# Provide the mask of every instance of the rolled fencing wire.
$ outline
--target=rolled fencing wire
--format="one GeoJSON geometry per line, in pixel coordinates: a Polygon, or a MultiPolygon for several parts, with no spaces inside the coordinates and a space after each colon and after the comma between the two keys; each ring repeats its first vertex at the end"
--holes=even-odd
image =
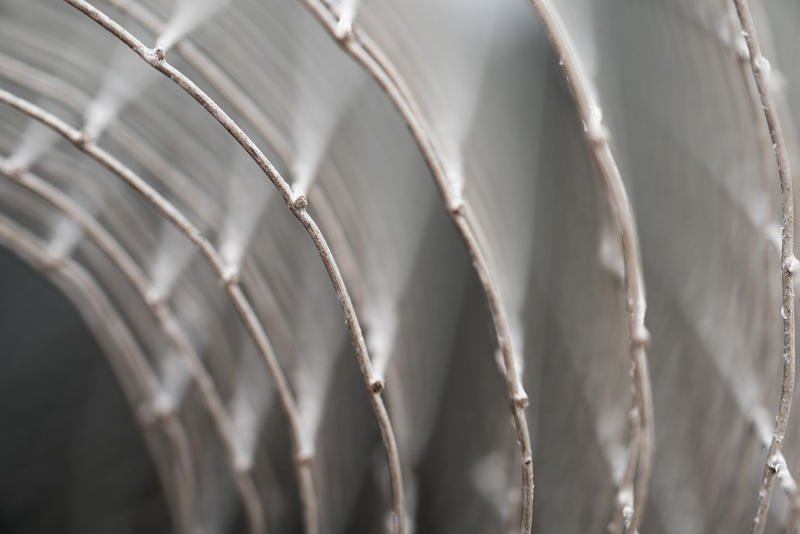
{"type": "MultiPolygon", "coordinates": [[[[643,3],[528,0],[476,1],[294,0],[33,2],[6,0],[0,3],[0,242],[65,293],[100,342],[147,440],[175,532],[587,532],[670,532],[795,531],[800,515],[795,479],[797,410],[790,412],[794,374],[793,261],[789,162],[797,162],[794,10],[789,0],[655,0],[643,3]]],[[[86,510],[91,500],[76,495],[73,506],[86,510]]]]}

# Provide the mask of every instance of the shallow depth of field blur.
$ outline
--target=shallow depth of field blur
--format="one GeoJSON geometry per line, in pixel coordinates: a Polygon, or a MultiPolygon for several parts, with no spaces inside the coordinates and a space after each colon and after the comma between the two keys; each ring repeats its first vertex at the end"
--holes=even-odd
{"type": "Polygon", "coordinates": [[[0,533],[310,533],[800,533],[800,500],[794,470],[800,463],[800,408],[793,393],[795,367],[793,170],[800,169],[799,3],[795,0],[90,0],[0,0],[0,533]]]}

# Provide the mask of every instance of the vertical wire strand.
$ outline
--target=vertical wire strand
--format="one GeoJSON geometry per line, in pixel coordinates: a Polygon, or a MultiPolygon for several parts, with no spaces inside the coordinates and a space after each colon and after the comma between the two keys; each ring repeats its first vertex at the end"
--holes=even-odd
{"type": "Polygon", "coordinates": [[[795,311],[793,277],[797,262],[793,252],[794,242],[793,191],[788,151],[785,143],[776,105],[769,82],[770,64],[762,54],[755,26],[747,0],[733,0],[749,54],[749,63],[762,106],[763,113],[773,145],[781,194],[781,215],[782,219],[780,264],[782,292],[783,341],[782,346],[783,372],[777,416],[771,442],[767,455],[757,508],[752,530],[753,534],[760,534],[764,532],[775,481],[779,474],[781,449],[788,425],[794,389],[796,349],[794,315],[795,311]]]}

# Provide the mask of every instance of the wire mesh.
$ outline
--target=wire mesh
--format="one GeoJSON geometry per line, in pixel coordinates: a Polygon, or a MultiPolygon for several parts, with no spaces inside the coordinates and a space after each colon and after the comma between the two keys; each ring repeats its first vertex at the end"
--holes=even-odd
{"type": "Polygon", "coordinates": [[[4,0],[0,4],[0,240],[73,299],[104,350],[143,429],[178,532],[621,532],[794,531],[800,518],[800,501],[792,472],[799,431],[790,413],[794,376],[794,271],[791,161],[797,156],[793,123],[795,69],[784,17],[795,12],[787,0],[600,2],[313,0],[38,1],[4,0]]]}

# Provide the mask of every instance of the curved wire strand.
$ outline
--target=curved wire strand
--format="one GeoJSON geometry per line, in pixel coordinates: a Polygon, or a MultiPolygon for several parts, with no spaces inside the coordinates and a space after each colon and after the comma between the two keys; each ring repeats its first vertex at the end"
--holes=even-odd
{"type": "Polygon", "coordinates": [[[183,360],[190,372],[227,454],[227,460],[245,508],[251,532],[255,534],[265,531],[263,511],[252,476],[252,464],[237,461],[236,438],[230,417],[212,379],[169,306],[164,300],[149,298],[147,278],[123,247],[102,227],[98,221],[79,204],[58,189],[32,173],[19,169],[10,169],[5,161],[0,161],[0,175],[26,189],[65,214],[79,225],[84,232],[113,263],[131,283],[158,322],[178,355],[183,360]]]}
{"type": "Polygon", "coordinates": [[[447,175],[430,131],[401,77],[380,50],[354,22],[341,26],[331,7],[317,0],[301,0],[335,42],[358,63],[373,78],[389,97],[402,116],[420,150],[446,205],[448,215],[454,222],[466,246],[486,297],[504,367],[506,387],[520,450],[522,489],[520,532],[529,533],[532,527],[534,482],[532,445],[525,410],[528,405],[528,397],[520,382],[511,341],[511,332],[502,299],[478,238],[475,222],[467,203],[452,194],[447,184],[447,175]]]}
{"type": "Polygon", "coordinates": [[[310,459],[305,457],[302,447],[296,401],[272,346],[249,301],[240,286],[238,276],[227,269],[219,253],[201,233],[180,211],[139,176],[80,132],[52,114],[35,105],[0,88],[0,101],[42,123],[55,131],[82,151],[124,181],[147,200],[172,224],[187,236],[200,251],[222,284],[225,291],[247,328],[265,362],[276,387],[280,401],[288,422],[294,450],[294,463],[306,519],[313,521],[307,528],[314,528],[316,520],[316,500],[310,468],[310,459]]]}
{"type": "MultiPolygon", "coordinates": [[[[392,489],[396,531],[401,534],[405,532],[405,510],[401,463],[392,425],[381,394],[384,388],[383,381],[374,375],[366,345],[357,314],[346,286],[327,241],[314,220],[307,211],[307,199],[302,195],[295,196],[288,184],[260,149],[238,125],[216,102],[185,75],[166,61],[164,48],[149,48],[112,19],[84,0],[64,0],[107,30],[135,52],[146,62],[173,81],[191,96],[222,125],[250,156],[274,185],[283,198],[292,213],[304,227],[316,247],[332,283],[345,317],[345,322],[352,339],[361,372],[369,395],[370,403],[378,423],[386,453],[392,489]]],[[[314,525],[306,525],[310,532],[315,533],[318,527],[314,525]]],[[[255,317],[254,312],[249,308],[250,313],[255,317]]]]}
{"type": "Polygon", "coordinates": [[[137,422],[143,430],[152,455],[157,458],[156,449],[149,431],[160,427],[172,450],[176,463],[167,462],[160,465],[158,470],[163,482],[170,480],[167,472],[172,471],[176,482],[177,502],[177,518],[181,532],[188,534],[195,531],[194,527],[196,506],[195,499],[192,452],[182,423],[178,418],[173,406],[166,406],[157,401],[161,396],[158,381],[135,339],[99,284],[95,282],[92,275],[68,256],[54,257],[40,241],[6,216],[0,214],[0,242],[22,259],[54,282],[75,305],[98,340],[104,347],[104,352],[120,382],[137,422]]]}
{"type": "Polygon", "coordinates": [[[781,202],[782,217],[780,262],[782,289],[783,346],[783,373],[778,410],[773,433],[766,460],[757,509],[752,530],[753,534],[760,534],[764,532],[775,480],[786,467],[780,456],[783,441],[788,426],[794,389],[796,348],[794,314],[795,310],[793,276],[798,261],[794,255],[793,187],[788,153],[769,80],[770,64],[762,54],[757,32],[747,0],[733,0],[749,54],[749,64],[761,103],[764,116],[769,132],[775,156],[778,178],[782,195],[781,202]]]}

